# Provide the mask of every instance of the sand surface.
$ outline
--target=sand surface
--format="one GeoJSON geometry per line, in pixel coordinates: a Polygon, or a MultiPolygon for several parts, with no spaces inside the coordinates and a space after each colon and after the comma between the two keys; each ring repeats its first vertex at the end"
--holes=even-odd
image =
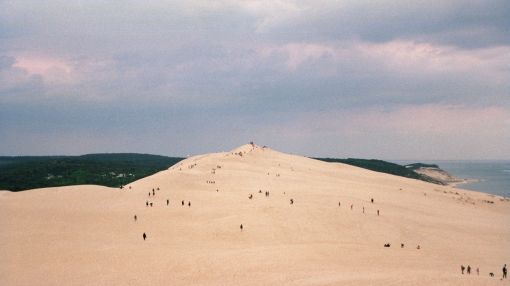
{"type": "Polygon", "coordinates": [[[342,164],[328,163],[250,145],[244,145],[230,152],[209,154],[188,158],[167,170],[132,183],[122,190],[97,186],[78,186],[40,189],[14,193],[0,191],[0,285],[509,285],[509,281],[500,281],[502,264],[510,262],[510,202],[500,197],[378,173],[342,164]],[[470,265],[473,269],[471,276],[460,274],[460,264],[470,265]],[[156,196],[148,196],[154,187],[156,196]],[[145,232],[148,236],[145,242],[141,236],[145,232]],[[490,279],[489,272],[494,272],[496,277],[490,279]],[[391,248],[382,247],[386,243],[391,243],[391,248]],[[153,203],[153,207],[146,206],[147,201],[153,203]],[[481,275],[475,275],[478,266],[481,275]]]}

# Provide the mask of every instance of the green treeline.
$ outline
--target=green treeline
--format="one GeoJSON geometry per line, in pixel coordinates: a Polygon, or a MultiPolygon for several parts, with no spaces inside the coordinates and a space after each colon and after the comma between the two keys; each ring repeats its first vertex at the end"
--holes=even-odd
{"type": "Polygon", "coordinates": [[[69,185],[92,184],[113,187],[118,187],[166,169],[185,158],[182,158],[143,154],[123,153],[119,154],[91,154],[79,156],[33,156],[11,157],[0,157],[0,190],[18,191],[36,188],[64,186],[69,185]]]}
{"type": "Polygon", "coordinates": [[[415,169],[421,166],[433,166],[437,167],[437,165],[429,165],[418,163],[412,164],[413,168],[409,168],[405,166],[381,160],[371,159],[361,159],[349,158],[345,159],[325,158],[313,158],[315,159],[327,162],[331,162],[342,163],[355,166],[362,168],[367,169],[378,172],[386,173],[399,176],[420,180],[432,183],[444,185],[444,183],[433,178],[414,172],[415,169]]]}

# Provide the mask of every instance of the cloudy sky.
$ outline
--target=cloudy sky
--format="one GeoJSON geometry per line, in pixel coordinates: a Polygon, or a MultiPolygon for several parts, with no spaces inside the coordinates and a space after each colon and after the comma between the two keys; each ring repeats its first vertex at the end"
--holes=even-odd
{"type": "Polygon", "coordinates": [[[232,1],[107,1],[14,1],[0,0],[0,155],[82,154],[96,152],[136,152],[169,155],[184,155],[228,150],[250,141],[282,151],[311,156],[350,157],[391,159],[510,159],[510,2],[506,0],[352,1],[232,1]]]}

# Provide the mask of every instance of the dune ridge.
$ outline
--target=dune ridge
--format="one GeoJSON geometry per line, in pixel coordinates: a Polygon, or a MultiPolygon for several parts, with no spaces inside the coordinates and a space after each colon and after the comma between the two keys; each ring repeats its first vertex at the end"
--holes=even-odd
{"type": "Polygon", "coordinates": [[[226,152],[192,156],[165,170],[127,185],[123,190],[97,186],[76,186],[40,189],[17,193],[3,193],[0,198],[0,256],[0,285],[275,285],[477,285],[501,285],[499,278],[502,265],[510,259],[510,202],[504,198],[375,172],[339,163],[328,163],[301,156],[287,154],[253,144],[247,144],[226,152]],[[460,264],[480,269],[480,275],[461,275],[460,264]],[[497,277],[490,278],[488,272],[494,272],[497,277]],[[389,242],[392,247],[382,247],[389,242]]]}

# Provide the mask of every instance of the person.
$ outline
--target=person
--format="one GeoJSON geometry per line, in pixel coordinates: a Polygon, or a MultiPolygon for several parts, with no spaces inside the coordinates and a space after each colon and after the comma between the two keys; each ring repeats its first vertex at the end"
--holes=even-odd
{"type": "Polygon", "coordinates": [[[340,207],[341,206],[341,202],[338,202],[338,206],[340,207]]]}
{"type": "Polygon", "coordinates": [[[166,201],[167,203],[167,207],[169,204],[169,199],[167,199],[166,201]]]}
{"type": "Polygon", "coordinates": [[[182,206],[184,206],[184,200],[182,200],[181,203],[182,206]]]}
{"type": "Polygon", "coordinates": [[[479,268],[477,266],[476,270],[478,276],[479,274],[479,268]]]}
{"type": "Polygon", "coordinates": [[[189,208],[191,206],[191,202],[189,200],[188,205],[189,208]]]}
{"type": "Polygon", "coordinates": [[[147,236],[145,232],[144,231],[143,236],[144,242],[146,240],[147,236]]]}
{"type": "Polygon", "coordinates": [[[381,211],[377,210],[377,214],[379,217],[380,212],[381,211]]]}
{"type": "Polygon", "coordinates": [[[137,219],[137,215],[134,215],[134,220],[136,223],[137,219]]]}
{"type": "Polygon", "coordinates": [[[291,197],[290,202],[291,206],[294,202],[294,201],[291,197]]]}
{"type": "Polygon", "coordinates": [[[243,224],[240,225],[240,229],[242,232],[243,228],[243,224]]]}
{"type": "Polygon", "coordinates": [[[467,267],[467,274],[470,274],[471,270],[471,268],[469,264],[467,267]]]}
{"type": "Polygon", "coordinates": [[[353,204],[351,204],[350,209],[353,210],[353,204]]]}
{"type": "Polygon", "coordinates": [[[153,205],[152,201],[151,203],[150,201],[150,207],[154,206],[153,205]]]}
{"type": "Polygon", "coordinates": [[[371,203],[374,203],[374,199],[372,197],[371,199],[371,203]]]}
{"type": "Polygon", "coordinates": [[[365,213],[365,208],[363,206],[363,213],[365,213]]]}
{"type": "Polygon", "coordinates": [[[152,194],[154,197],[155,193],[154,188],[152,191],[152,194]]]}
{"type": "Polygon", "coordinates": [[[502,269],[503,275],[503,279],[506,279],[507,277],[507,271],[506,264],[505,264],[502,269]]]}
{"type": "Polygon", "coordinates": [[[401,243],[401,248],[404,248],[404,243],[401,243]]]}
{"type": "Polygon", "coordinates": [[[146,206],[148,207],[149,206],[149,202],[147,200],[146,202],[146,206]]]}
{"type": "Polygon", "coordinates": [[[463,275],[464,273],[465,268],[462,264],[461,266],[461,271],[463,275]]]}

